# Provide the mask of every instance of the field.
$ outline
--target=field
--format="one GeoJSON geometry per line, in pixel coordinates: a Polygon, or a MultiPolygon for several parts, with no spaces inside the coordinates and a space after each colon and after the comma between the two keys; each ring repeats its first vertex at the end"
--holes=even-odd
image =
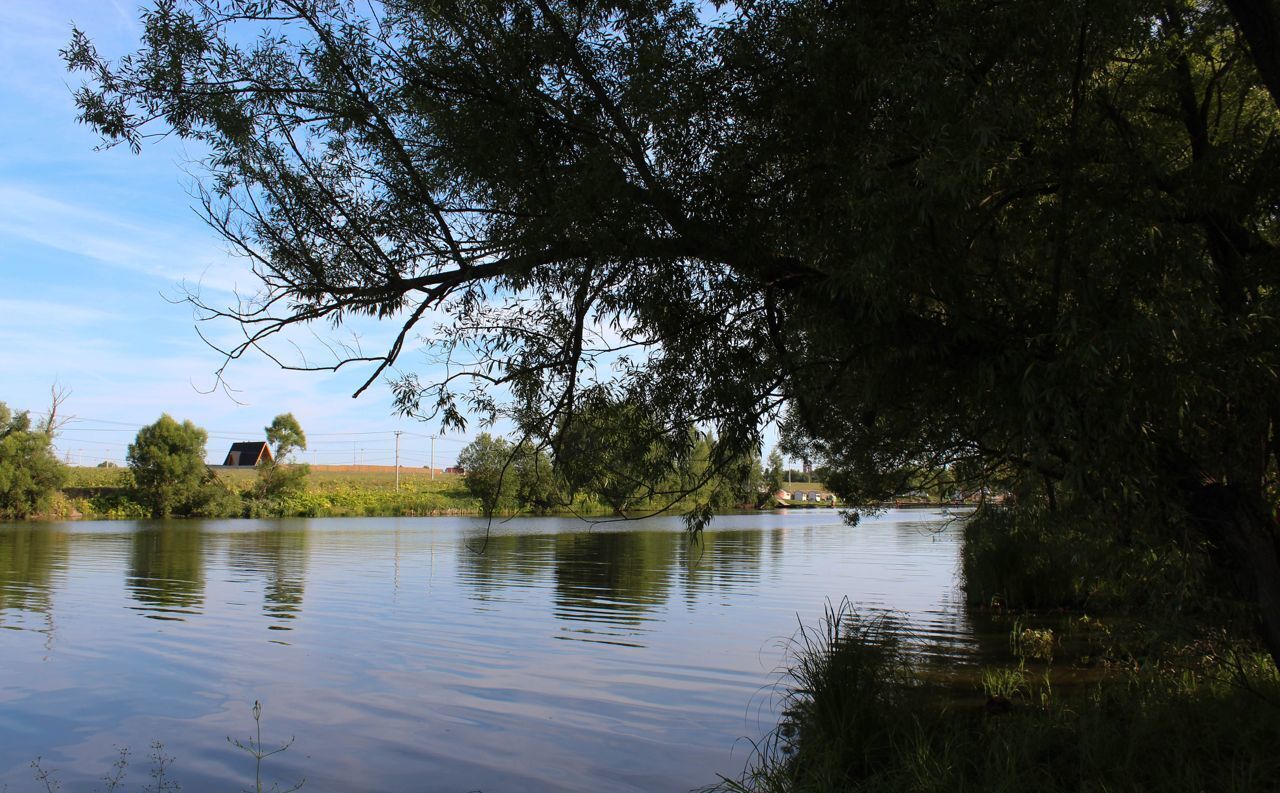
{"type": "MultiPolygon", "coordinates": [[[[251,468],[237,469],[214,467],[210,469],[219,481],[245,499],[245,514],[253,517],[284,516],[413,515],[479,512],[479,503],[467,492],[462,476],[437,471],[433,480],[429,469],[401,467],[398,491],[394,467],[357,466],[312,466],[303,492],[268,501],[258,501],[251,498],[258,472],[251,468]]],[[[128,492],[133,480],[128,469],[71,467],[61,507],[56,511],[67,517],[130,518],[146,517],[146,511],[129,499],[128,492]]]]}
{"type": "MultiPolygon", "coordinates": [[[[396,487],[395,467],[383,466],[322,466],[312,465],[308,481],[308,491],[328,491],[352,488],[366,489],[378,491],[394,491],[396,487]]],[[[448,493],[455,491],[460,495],[466,493],[462,475],[437,471],[433,480],[428,469],[401,467],[400,472],[400,490],[448,493]]],[[[251,468],[232,469],[214,466],[213,471],[221,480],[238,487],[246,487],[254,481],[257,475],[256,470],[251,468]]]]}

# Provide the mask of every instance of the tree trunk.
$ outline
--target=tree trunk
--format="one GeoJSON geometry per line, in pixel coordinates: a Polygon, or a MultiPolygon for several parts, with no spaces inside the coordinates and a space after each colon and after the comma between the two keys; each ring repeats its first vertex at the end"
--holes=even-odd
{"type": "Polygon", "coordinates": [[[1280,8],[1274,0],[1226,0],[1226,5],[1235,19],[1249,45],[1253,60],[1276,104],[1280,108],[1280,8]]]}
{"type": "Polygon", "coordinates": [[[1280,527],[1261,495],[1247,494],[1236,486],[1213,483],[1201,486],[1193,496],[1191,505],[1192,517],[1209,538],[1217,544],[1231,566],[1237,586],[1243,596],[1257,605],[1260,635],[1276,664],[1280,667],[1280,527]]]}

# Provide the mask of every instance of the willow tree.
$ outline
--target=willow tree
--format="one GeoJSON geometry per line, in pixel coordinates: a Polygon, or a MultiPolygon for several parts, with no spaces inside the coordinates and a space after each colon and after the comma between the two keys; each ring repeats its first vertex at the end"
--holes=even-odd
{"type": "Polygon", "coordinates": [[[467,414],[504,413],[554,445],[569,431],[583,389],[600,389],[661,419],[674,438],[693,425],[713,428],[725,451],[758,448],[760,423],[785,411],[808,453],[831,468],[846,497],[874,500],[939,467],[1013,481],[1027,510],[1085,502],[1118,537],[1136,522],[1198,532],[1214,544],[1259,615],[1272,654],[1280,655],[1280,538],[1275,519],[1277,372],[1278,23],[1276,0],[1072,0],[984,1],[752,0],[715,9],[677,0],[393,0],[370,6],[331,0],[165,0],[144,13],[141,49],[112,62],[77,30],[65,58],[89,77],[76,96],[82,119],[111,143],[140,148],[150,134],[175,134],[205,145],[203,207],[212,226],[254,263],[263,286],[257,299],[225,308],[194,299],[207,318],[241,322],[248,336],[226,358],[264,349],[291,365],[272,344],[297,325],[367,315],[385,319],[399,334],[385,351],[325,363],[369,365],[369,383],[386,374],[435,309],[450,318],[425,343],[451,367],[435,381],[400,372],[393,380],[401,409],[459,425],[467,414]]]}

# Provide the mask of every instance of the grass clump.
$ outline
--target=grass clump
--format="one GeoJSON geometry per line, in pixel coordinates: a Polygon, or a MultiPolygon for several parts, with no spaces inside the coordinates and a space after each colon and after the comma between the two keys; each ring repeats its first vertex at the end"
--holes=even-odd
{"type": "Polygon", "coordinates": [[[785,686],[784,720],[761,744],[741,778],[723,781],[715,790],[760,793],[900,792],[1091,793],[1166,791],[1177,793],[1280,791],[1280,677],[1268,655],[1210,643],[1167,649],[1163,656],[1115,662],[1085,682],[1073,678],[1070,668],[1027,665],[1035,646],[1021,645],[1022,657],[944,683],[931,676],[885,619],[863,619],[846,606],[828,612],[820,628],[802,630],[796,641],[785,686]],[[1050,682],[1059,673],[1074,681],[1066,686],[1050,682]]]}

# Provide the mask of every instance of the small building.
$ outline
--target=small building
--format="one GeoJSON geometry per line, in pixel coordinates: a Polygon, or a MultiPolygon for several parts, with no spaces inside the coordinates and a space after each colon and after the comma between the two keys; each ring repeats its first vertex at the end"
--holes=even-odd
{"type": "Polygon", "coordinates": [[[783,502],[792,500],[792,493],[789,491],[784,489],[780,489],[774,494],[774,498],[778,501],[783,502]]]}
{"type": "Polygon", "coordinates": [[[274,460],[269,446],[266,442],[239,442],[232,444],[224,462],[223,466],[246,467],[253,467],[262,462],[270,462],[274,460]]]}
{"type": "Polygon", "coordinates": [[[444,473],[449,474],[458,474],[460,475],[465,473],[463,466],[451,466],[444,469],[444,473]]]}

